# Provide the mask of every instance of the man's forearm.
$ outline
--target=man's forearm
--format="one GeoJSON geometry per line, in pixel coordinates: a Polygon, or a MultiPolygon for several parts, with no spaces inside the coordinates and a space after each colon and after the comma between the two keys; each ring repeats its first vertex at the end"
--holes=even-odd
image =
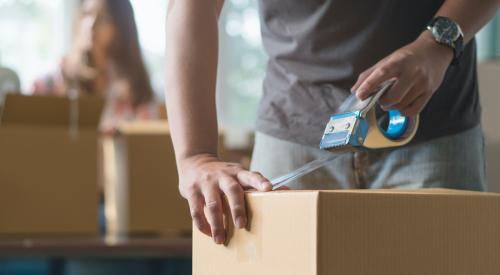
{"type": "Polygon", "coordinates": [[[197,154],[217,154],[217,124],[215,95],[218,49],[218,39],[217,20],[221,6],[220,1],[170,0],[167,17],[166,36],[167,41],[166,54],[166,95],[167,109],[170,129],[178,161],[197,154]]]}
{"type": "Polygon", "coordinates": [[[195,227],[205,234],[212,237],[215,243],[223,244],[226,240],[224,217],[224,205],[228,205],[235,228],[246,228],[247,218],[244,196],[244,189],[253,189],[261,191],[270,191],[273,185],[259,173],[245,170],[237,163],[224,162],[216,156],[218,137],[215,96],[218,46],[217,21],[224,0],[170,0],[169,11],[167,17],[167,57],[166,72],[167,85],[166,98],[170,129],[175,150],[179,176],[179,192],[187,200],[195,227]]]}
{"type": "MultiPolygon", "coordinates": [[[[451,47],[436,42],[432,34],[428,31],[423,31],[417,39],[397,50],[360,74],[357,81],[351,89],[355,91],[359,98],[365,99],[380,85],[385,81],[395,78],[397,82],[379,101],[385,109],[396,109],[406,116],[414,116],[420,113],[443,82],[448,67],[453,58],[453,52],[451,47]]],[[[469,42],[480,29],[494,16],[500,5],[500,0],[484,0],[480,1],[462,0],[446,0],[435,15],[450,18],[459,24],[464,34],[464,43],[469,42]]]]}
{"type": "Polygon", "coordinates": [[[464,41],[465,43],[469,42],[476,33],[495,15],[500,5],[500,0],[483,0],[479,1],[463,0],[446,0],[435,16],[442,16],[450,18],[459,24],[464,34],[464,41]]]}

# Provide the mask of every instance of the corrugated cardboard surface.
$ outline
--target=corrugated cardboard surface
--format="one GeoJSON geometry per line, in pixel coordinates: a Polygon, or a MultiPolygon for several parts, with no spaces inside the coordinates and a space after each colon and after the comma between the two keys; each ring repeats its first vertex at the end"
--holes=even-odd
{"type": "Polygon", "coordinates": [[[121,135],[113,141],[116,158],[115,166],[116,182],[107,187],[108,196],[114,193],[113,199],[107,200],[107,208],[114,208],[116,212],[116,219],[111,227],[112,233],[127,234],[152,234],[167,235],[191,232],[191,220],[187,202],[180,196],[178,188],[178,179],[174,152],[166,122],[142,122],[140,123],[124,124],[120,129],[121,135]]]}
{"type": "Polygon", "coordinates": [[[498,256],[500,252],[500,197],[471,195],[471,193],[435,194],[401,194],[321,193],[319,211],[320,218],[319,243],[319,274],[331,274],[332,270],[340,274],[500,274],[500,263],[498,256]]]}
{"type": "Polygon", "coordinates": [[[247,200],[250,222],[250,231],[240,230],[235,231],[231,228],[229,236],[230,240],[227,246],[218,246],[213,243],[212,239],[201,234],[197,230],[193,230],[193,275],[224,275],[228,274],[249,275],[257,274],[262,275],[280,274],[295,275],[302,275],[315,274],[317,253],[316,247],[317,229],[317,210],[316,205],[318,197],[318,192],[297,192],[290,195],[277,192],[273,194],[247,194],[247,200]]]}
{"type": "Polygon", "coordinates": [[[247,193],[247,201],[251,217],[249,231],[231,229],[230,240],[227,246],[217,246],[207,237],[194,230],[193,257],[193,275],[258,274],[287,274],[316,275],[339,274],[378,274],[382,275],[401,274],[446,274],[461,275],[472,274],[489,275],[500,274],[500,196],[483,193],[437,190],[409,191],[400,190],[394,191],[385,190],[381,191],[290,191],[266,193],[247,193]]]}
{"type": "Polygon", "coordinates": [[[97,123],[102,104],[91,99],[80,101],[80,113],[81,122],[76,135],[70,134],[68,117],[69,103],[67,99],[50,97],[38,97],[8,96],[0,128],[0,234],[32,235],[45,234],[76,234],[93,235],[97,234],[98,225],[97,154],[97,123]]]}

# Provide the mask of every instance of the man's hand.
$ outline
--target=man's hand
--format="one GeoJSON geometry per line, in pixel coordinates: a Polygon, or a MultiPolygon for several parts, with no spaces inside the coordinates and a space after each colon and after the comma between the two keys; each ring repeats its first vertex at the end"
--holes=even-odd
{"type": "Polygon", "coordinates": [[[225,239],[225,231],[223,221],[223,194],[227,199],[233,220],[236,228],[244,228],[247,223],[247,219],[244,198],[244,190],[249,189],[255,189],[261,191],[270,191],[272,187],[271,183],[264,177],[260,173],[244,170],[239,164],[223,162],[219,160],[216,156],[205,154],[188,158],[180,162],[179,169],[179,175],[180,181],[179,188],[182,196],[188,201],[192,218],[197,228],[206,235],[212,236],[213,240],[218,244],[224,243],[225,239]],[[205,206],[207,211],[206,216],[204,210],[205,206]]]}
{"type": "Polygon", "coordinates": [[[416,41],[396,51],[373,66],[361,74],[356,83],[352,88],[360,99],[365,99],[380,85],[387,80],[396,79],[396,82],[390,90],[385,93],[383,97],[379,101],[383,109],[396,109],[406,116],[415,116],[421,112],[433,94],[442,83],[445,73],[453,57],[453,50],[447,46],[438,44],[429,32],[425,31],[416,41]]]}

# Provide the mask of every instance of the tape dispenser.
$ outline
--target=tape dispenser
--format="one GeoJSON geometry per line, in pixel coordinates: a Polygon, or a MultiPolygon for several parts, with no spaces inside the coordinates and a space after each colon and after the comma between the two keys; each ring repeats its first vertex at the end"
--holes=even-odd
{"type": "Polygon", "coordinates": [[[373,149],[385,148],[402,146],[408,143],[415,136],[419,122],[419,116],[411,117],[405,117],[397,110],[382,111],[377,103],[381,96],[392,87],[395,81],[391,80],[383,83],[371,96],[364,100],[359,100],[355,94],[350,95],[339,108],[339,112],[331,117],[326,127],[320,143],[320,148],[326,150],[332,151],[356,149],[362,148],[373,149]]]}
{"type": "Polygon", "coordinates": [[[325,165],[343,153],[363,149],[377,149],[402,146],[410,142],[415,135],[419,124],[419,116],[411,117],[402,116],[400,112],[396,110],[390,110],[386,113],[380,109],[377,103],[380,97],[391,88],[394,83],[392,80],[384,83],[369,97],[362,101],[357,98],[355,94],[350,95],[339,108],[337,114],[331,116],[320,142],[320,149],[331,151],[333,153],[323,158],[314,160],[284,175],[272,179],[273,191],[287,185],[291,182],[325,165]]]}

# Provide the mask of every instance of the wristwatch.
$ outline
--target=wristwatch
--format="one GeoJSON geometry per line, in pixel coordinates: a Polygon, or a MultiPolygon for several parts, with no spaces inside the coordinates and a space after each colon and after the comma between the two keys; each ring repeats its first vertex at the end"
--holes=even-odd
{"type": "Polygon", "coordinates": [[[459,63],[459,59],[462,54],[464,48],[463,37],[463,33],[460,27],[456,22],[449,18],[439,16],[432,19],[427,26],[427,28],[432,34],[434,38],[438,43],[451,47],[453,49],[454,57],[453,55],[452,65],[456,65],[459,63]]]}

